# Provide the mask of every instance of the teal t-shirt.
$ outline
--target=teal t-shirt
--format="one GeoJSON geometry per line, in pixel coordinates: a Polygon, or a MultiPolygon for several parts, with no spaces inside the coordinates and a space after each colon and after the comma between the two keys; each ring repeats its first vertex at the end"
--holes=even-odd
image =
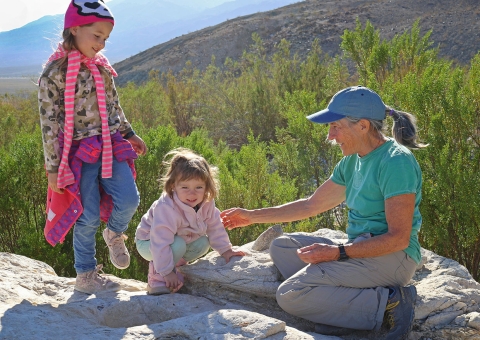
{"type": "Polygon", "coordinates": [[[385,143],[373,151],[361,158],[356,154],[344,157],[336,166],[330,178],[335,183],[346,187],[346,203],[349,209],[348,216],[348,226],[346,231],[350,240],[363,233],[371,233],[376,236],[386,233],[388,229],[385,212],[385,200],[391,197],[404,194],[415,193],[415,207],[412,222],[412,229],[409,246],[404,251],[419,264],[421,259],[420,246],[418,239],[418,232],[421,226],[422,218],[419,209],[421,199],[422,177],[421,170],[415,158],[409,149],[399,144],[394,139],[388,139],[385,143]]]}

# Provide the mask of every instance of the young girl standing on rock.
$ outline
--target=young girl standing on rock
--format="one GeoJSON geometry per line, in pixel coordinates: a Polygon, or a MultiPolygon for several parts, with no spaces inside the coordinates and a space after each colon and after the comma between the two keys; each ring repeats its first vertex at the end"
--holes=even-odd
{"type": "Polygon", "coordinates": [[[228,262],[232,256],[245,256],[243,251],[233,251],[229,238],[220,218],[220,211],[216,208],[214,200],[218,193],[217,169],[209,165],[204,158],[187,149],[179,148],[167,153],[165,163],[168,168],[161,180],[163,191],[159,199],[154,202],[147,213],[143,216],[136,232],[136,244],[139,254],[149,261],[148,283],[147,290],[148,294],[157,295],[178,291],[183,285],[183,277],[176,271],[176,267],[183,265],[206,254],[211,246],[215,250],[228,262]]]}
{"type": "Polygon", "coordinates": [[[126,237],[124,233],[139,203],[139,195],[134,179],[135,173],[133,161],[140,154],[145,154],[147,149],[142,139],[136,135],[120,107],[113,79],[116,74],[106,58],[100,53],[114,26],[114,17],[102,0],[72,0],[66,12],[62,42],[48,60],[39,81],[39,106],[45,157],[45,165],[48,177],[47,219],[45,230],[46,240],[53,245],[63,241],[70,228],[75,224],[73,237],[76,277],[75,290],[87,293],[120,289],[119,285],[99,275],[102,265],[97,265],[95,254],[95,236],[101,219],[107,222],[107,227],[102,234],[109,248],[111,262],[119,269],[128,268],[130,257],[124,243],[126,237]]]}

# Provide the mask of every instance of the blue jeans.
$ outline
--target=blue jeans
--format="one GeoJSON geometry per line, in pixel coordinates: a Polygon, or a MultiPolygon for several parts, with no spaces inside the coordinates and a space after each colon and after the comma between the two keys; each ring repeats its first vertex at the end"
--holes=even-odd
{"type": "MultiPolygon", "coordinates": [[[[207,237],[203,236],[189,244],[187,244],[180,236],[176,235],[174,237],[174,242],[170,246],[172,249],[173,257],[173,261],[175,265],[182,257],[188,262],[192,261],[201,257],[207,253],[210,247],[209,241],[207,237]]],[[[136,245],[138,253],[145,259],[148,261],[152,261],[153,259],[150,249],[150,240],[140,240],[136,239],[136,245]]]]}
{"type": "Polygon", "coordinates": [[[74,227],[73,238],[74,254],[75,262],[74,266],[78,274],[90,271],[96,268],[97,262],[95,256],[96,252],[95,248],[96,244],[95,236],[100,223],[100,196],[99,185],[112,197],[113,203],[113,209],[110,217],[107,223],[107,227],[111,230],[117,233],[121,233],[125,231],[139,204],[140,198],[133,176],[132,172],[127,162],[118,162],[114,157],[112,167],[112,178],[101,178],[101,157],[97,163],[83,163],[81,173],[80,190],[82,205],[84,210],[82,214],[76,222],[74,227]]]}

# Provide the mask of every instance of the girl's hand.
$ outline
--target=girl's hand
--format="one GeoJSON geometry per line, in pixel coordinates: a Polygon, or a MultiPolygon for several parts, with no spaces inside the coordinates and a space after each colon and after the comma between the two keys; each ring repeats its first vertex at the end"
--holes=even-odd
{"type": "Polygon", "coordinates": [[[169,288],[172,293],[174,293],[178,291],[183,285],[183,283],[178,277],[176,273],[172,271],[172,272],[164,277],[166,283],[166,287],[169,288]]]}
{"type": "Polygon", "coordinates": [[[242,227],[246,226],[251,224],[252,222],[249,216],[250,211],[245,209],[237,208],[232,208],[221,212],[220,216],[223,224],[226,229],[231,230],[235,228],[242,227]]]}
{"type": "Polygon", "coordinates": [[[135,152],[139,155],[145,155],[147,152],[147,147],[144,141],[137,135],[134,135],[128,139],[128,142],[130,142],[135,152]]]}
{"type": "Polygon", "coordinates": [[[234,251],[231,249],[226,251],[221,255],[226,261],[226,263],[228,263],[231,257],[236,256],[245,256],[246,254],[242,251],[234,251]]]}
{"type": "Polygon", "coordinates": [[[60,194],[62,194],[64,193],[64,189],[58,188],[57,183],[58,173],[48,173],[48,185],[51,190],[60,194]]]}

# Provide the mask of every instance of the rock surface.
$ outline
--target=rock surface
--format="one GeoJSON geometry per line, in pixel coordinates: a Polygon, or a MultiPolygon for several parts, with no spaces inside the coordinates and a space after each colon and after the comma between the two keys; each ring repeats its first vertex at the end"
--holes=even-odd
{"type": "MultiPolygon", "coordinates": [[[[342,337],[329,336],[313,333],[314,325],[310,322],[286,314],[276,305],[275,292],[281,281],[281,276],[271,261],[267,250],[255,251],[252,242],[239,248],[249,253],[246,257],[232,259],[227,265],[224,259],[213,252],[192,264],[180,268],[185,278],[185,285],[179,293],[159,296],[147,296],[145,290],[146,282],[109,277],[122,285],[122,291],[89,295],[73,291],[74,278],[59,277],[47,264],[14,254],[0,252],[0,339],[209,339],[374,339],[379,336],[363,331],[357,331],[342,337]]],[[[480,339],[480,284],[475,281],[464,267],[454,261],[437,255],[427,250],[422,250],[422,261],[411,283],[416,286],[418,293],[415,310],[415,323],[409,339],[480,339]]],[[[323,228],[314,234],[344,240],[345,234],[323,228]]]]}

